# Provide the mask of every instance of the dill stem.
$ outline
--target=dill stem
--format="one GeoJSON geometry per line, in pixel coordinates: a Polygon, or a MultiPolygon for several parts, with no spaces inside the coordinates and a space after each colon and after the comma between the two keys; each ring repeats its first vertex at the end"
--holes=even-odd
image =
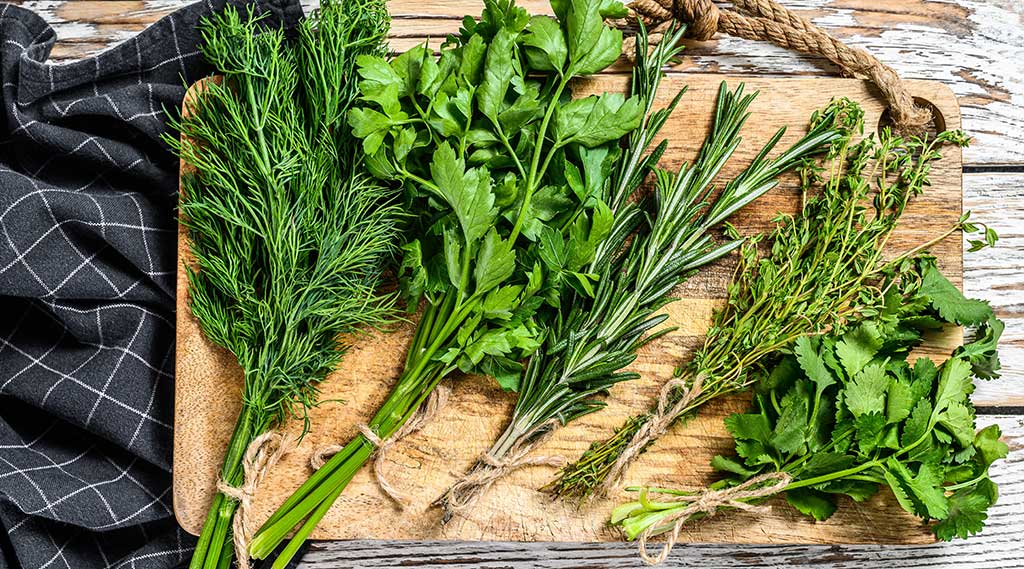
{"type": "MultiPolygon", "coordinates": [[[[189,569],[216,569],[220,560],[223,549],[231,549],[224,547],[227,542],[231,523],[237,503],[218,492],[215,496],[204,524],[198,544],[189,565],[189,569]]],[[[242,462],[246,449],[253,439],[252,422],[252,408],[244,403],[237,420],[225,457],[220,476],[229,485],[237,485],[242,479],[242,462]]]]}

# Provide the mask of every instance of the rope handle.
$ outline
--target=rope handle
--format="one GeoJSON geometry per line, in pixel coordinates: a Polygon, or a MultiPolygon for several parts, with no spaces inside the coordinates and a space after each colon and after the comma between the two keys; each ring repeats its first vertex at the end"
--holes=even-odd
{"type": "MultiPolygon", "coordinates": [[[[687,23],[686,37],[700,41],[709,40],[718,32],[745,39],[770,42],[781,47],[803,53],[824,57],[840,67],[845,75],[866,77],[877,86],[888,103],[895,128],[901,132],[918,132],[931,121],[931,113],[915,104],[913,97],[897,73],[865,50],[849,46],[830,35],[804,17],[791,12],[774,0],[732,0],[733,9],[721,9],[710,0],[635,0],[629,4],[630,15],[627,19],[616,23],[619,28],[634,28],[639,20],[649,29],[651,45],[657,44],[675,20],[687,23]]],[[[635,40],[626,45],[626,53],[635,53],[635,40]]]]}

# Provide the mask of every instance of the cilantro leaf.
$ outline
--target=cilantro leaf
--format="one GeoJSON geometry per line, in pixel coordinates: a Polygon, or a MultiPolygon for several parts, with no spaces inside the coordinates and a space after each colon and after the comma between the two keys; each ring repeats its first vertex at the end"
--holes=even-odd
{"type": "Polygon", "coordinates": [[[978,452],[982,465],[986,468],[995,461],[1007,457],[1009,450],[1008,445],[1000,440],[1001,435],[1001,431],[998,425],[993,424],[979,431],[975,436],[974,445],[978,452]]]}
{"type": "Polygon", "coordinates": [[[932,410],[931,403],[928,399],[922,398],[917,401],[903,427],[903,434],[901,440],[901,446],[907,447],[913,444],[924,436],[928,431],[932,410]]]}
{"type": "Polygon", "coordinates": [[[810,395],[807,389],[807,381],[802,381],[786,394],[781,401],[781,412],[774,428],[769,442],[782,456],[800,452],[806,441],[807,422],[810,411],[810,395]]]}
{"type": "Polygon", "coordinates": [[[762,414],[733,414],[725,418],[725,425],[731,435],[738,440],[750,440],[762,442],[767,442],[772,432],[771,427],[766,416],[762,414]]]}
{"type": "Polygon", "coordinates": [[[858,374],[875,356],[882,344],[881,337],[877,328],[872,323],[864,323],[847,332],[836,344],[836,354],[848,374],[852,377],[858,374]]]}
{"type": "Polygon", "coordinates": [[[949,508],[947,517],[934,526],[933,530],[937,538],[944,541],[949,541],[956,537],[964,539],[976,534],[982,530],[987,516],[986,510],[995,503],[998,496],[996,485],[987,478],[983,478],[977,484],[957,490],[949,499],[949,508]]]}
{"type": "Polygon", "coordinates": [[[993,315],[992,310],[988,303],[984,301],[966,298],[961,291],[948,280],[933,264],[926,271],[923,276],[921,286],[921,293],[928,297],[931,304],[945,320],[962,325],[977,325],[988,321],[993,315]]]}
{"type": "Polygon", "coordinates": [[[883,366],[878,363],[872,363],[864,367],[845,388],[845,402],[848,409],[857,417],[870,413],[881,413],[885,411],[886,395],[890,380],[883,366]]]}
{"type": "Polygon", "coordinates": [[[902,381],[897,380],[890,383],[888,390],[888,395],[886,403],[886,417],[888,423],[898,423],[909,416],[916,401],[913,395],[913,389],[912,384],[902,381]]]}
{"type": "Polygon", "coordinates": [[[829,518],[838,509],[833,497],[825,493],[809,488],[798,488],[786,492],[786,499],[789,504],[802,513],[812,517],[818,521],[823,521],[829,518]]]}
{"type": "Polygon", "coordinates": [[[953,357],[946,361],[942,366],[935,398],[935,406],[932,414],[936,416],[952,405],[965,400],[968,394],[973,391],[973,384],[971,380],[971,367],[969,363],[958,357],[953,357]]]}
{"type": "Polygon", "coordinates": [[[730,457],[725,457],[717,454],[711,461],[711,467],[718,471],[727,472],[738,475],[742,479],[747,479],[757,474],[757,470],[752,470],[745,467],[739,462],[730,457]]]}
{"type": "Polygon", "coordinates": [[[835,384],[835,380],[829,371],[814,344],[808,336],[802,336],[796,340],[794,347],[794,353],[801,368],[810,380],[814,382],[816,386],[816,390],[815,397],[820,399],[825,389],[831,385],[835,384]]]}
{"type": "Polygon", "coordinates": [[[997,350],[999,340],[1006,325],[1000,320],[992,316],[988,322],[975,330],[975,337],[973,341],[961,347],[955,352],[953,356],[963,356],[972,363],[972,373],[978,378],[988,380],[998,378],[1001,367],[997,350]]]}
{"type": "Polygon", "coordinates": [[[517,37],[508,28],[501,28],[491,41],[488,47],[482,82],[476,94],[478,107],[484,115],[496,122],[502,106],[508,88],[516,71],[513,65],[514,44],[517,37]]]}
{"type": "Polygon", "coordinates": [[[937,423],[945,428],[957,441],[963,447],[969,447],[973,442],[975,437],[974,426],[974,417],[973,412],[968,406],[961,402],[954,402],[941,413],[937,416],[937,423]]]}

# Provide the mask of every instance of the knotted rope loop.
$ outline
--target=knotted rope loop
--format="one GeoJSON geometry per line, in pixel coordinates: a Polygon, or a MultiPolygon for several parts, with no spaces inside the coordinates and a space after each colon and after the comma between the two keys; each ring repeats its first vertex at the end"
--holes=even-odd
{"type": "Polygon", "coordinates": [[[658,525],[647,528],[638,538],[640,557],[649,565],[659,564],[665,560],[678,540],[681,529],[695,514],[703,513],[711,517],[721,508],[728,507],[749,511],[764,512],[768,507],[751,505],[745,501],[769,497],[783,491],[793,478],[786,472],[772,472],[752,478],[737,486],[720,490],[709,490],[693,495],[672,496],[671,499],[658,497],[660,501],[675,501],[689,504],[662,520],[658,525]],[[672,531],[661,551],[656,555],[651,555],[647,549],[647,544],[657,527],[663,527],[665,523],[673,523],[672,531]]]}
{"type": "MultiPolygon", "coordinates": [[[[838,66],[845,75],[867,77],[877,86],[888,103],[895,127],[902,132],[918,132],[931,120],[931,112],[919,107],[896,72],[863,49],[852,47],[833,37],[806,18],[793,13],[774,0],[732,0],[733,10],[720,9],[710,0],[635,0],[629,5],[630,15],[625,21],[615,23],[620,27],[633,27],[639,20],[650,30],[649,43],[653,46],[663,39],[663,34],[674,20],[688,24],[686,36],[701,41],[711,39],[716,32],[757,41],[767,41],[784,48],[826,58],[838,66]]],[[[635,42],[631,37],[626,47],[635,50],[635,42]]]]}
{"type": "Polygon", "coordinates": [[[241,486],[231,486],[220,478],[217,483],[217,490],[229,498],[238,502],[238,507],[232,522],[233,543],[238,569],[249,569],[248,545],[256,529],[252,519],[252,504],[257,489],[267,474],[282,457],[291,451],[292,446],[281,433],[270,431],[255,438],[248,446],[243,456],[242,466],[243,470],[243,480],[241,486]]]}
{"type": "MultiPolygon", "coordinates": [[[[375,447],[373,469],[375,480],[382,491],[400,508],[406,508],[412,500],[395,488],[385,476],[384,469],[387,454],[394,444],[406,437],[421,430],[435,418],[446,404],[450,395],[449,387],[440,385],[435,388],[413,416],[397,431],[390,437],[383,439],[366,424],[357,425],[360,433],[375,447]]],[[[327,461],[345,447],[338,445],[326,445],[315,450],[310,459],[310,465],[315,470],[322,468],[327,461]]]]}
{"type": "Polygon", "coordinates": [[[704,378],[703,374],[698,374],[689,386],[683,378],[676,378],[669,381],[662,387],[654,413],[633,436],[630,442],[612,465],[608,475],[596,489],[595,495],[606,495],[620,484],[628,467],[653,440],[665,434],[674,422],[692,403],[702,392],[704,378]]]}
{"type": "Polygon", "coordinates": [[[456,513],[465,513],[494,482],[521,468],[536,466],[547,466],[560,467],[565,464],[565,458],[557,456],[529,456],[533,450],[547,440],[560,424],[558,419],[552,418],[539,426],[532,432],[541,434],[535,437],[528,435],[521,440],[530,442],[514,444],[503,458],[496,458],[489,451],[480,457],[472,470],[463,476],[444,493],[435,503],[444,509],[443,521],[447,522],[456,513]]]}

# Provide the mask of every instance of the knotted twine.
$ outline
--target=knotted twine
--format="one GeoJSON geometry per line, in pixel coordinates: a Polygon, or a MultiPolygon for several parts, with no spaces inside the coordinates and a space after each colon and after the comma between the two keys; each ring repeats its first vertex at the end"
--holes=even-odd
{"type": "Polygon", "coordinates": [[[674,422],[702,392],[704,378],[702,374],[698,374],[689,387],[684,379],[676,378],[669,381],[662,387],[654,413],[633,436],[629,443],[610,468],[609,473],[595,490],[594,496],[603,496],[619,485],[628,467],[653,440],[665,434],[674,422]],[[679,399],[670,406],[676,389],[681,391],[679,399]]]}
{"type": "Polygon", "coordinates": [[[737,486],[720,490],[709,490],[693,495],[673,496],[669,499],[658,499],[662,501],[688,503],[685,507],[665,518],[664,522],[674,522],[672,531],[662,549],[657,555],[650,555],[647,549],[647,542],[657,528],[664,524],[648,527],[639,537],[639,553],[644,562],[650,565],[655,565],[664,561],[677,541],[682,528],[689,519],[696,514],[703,513],[710,517],[723,507],[730,507],[747,511],[762,513],[768,511],[767,507],[748,504],[744,500],[763,498],[782,492],[791,481],[791,476],[784,472],[772,472],[752,478],[737,486]],[[766,481],[771,484],[762,486],[766,481]]]}
{"type": "Polygon", "coordinates": [[[536,466],[547,466],[560,467],[565,464],[565,458],[558,456],[545,456],[529,457],[530,453],[549,438],[560,423],[558,419],[552,418],[534,429],[533,433],[542,433],[537,436],[527,435],[518,442],[512,446],[503,458],[496,458],[489,452],[483,453],[472,470],[463,476],[444,493],[434,504],[444,508],[443,520],[447,522],[456,513],[465,513],[494,482],[521,468],[536,466]]]}
{"type": "MultiPolygon", "coordinates": [[[[619,28],[633,28],[640,20],[650,32],[649,44],[656,45],[676,20],[687,24],[686,37],[700,41],[709,40],[718,32],[750,40],[767,41],[784,48],[826,58],[838,66],[847,76],[866,76],[877,86],[888,103],[895,128],[900,132],[911,133],[918,132],[931,121],[931,113],[916,105],[906,86],[895,71],[864,50],[846,45],[803,17],[792,13],[774,0],[732,0],[733,10],[720,9],[710,0],[635,0],[629,5],[630,16],[615,23],[619,28]]],[[[635,55],[636,39],[632,37],[624,41],[624,52],[635,55]]]]}
{"type": "MultiPolygon", "coordinates": [[[[406,508],[412,501],[391,484],[384,474],[384,469],[387,453],[392,446],[405,437],[419,431],[432,421],[446,404],[450,395],[450,388],[439,384],[430,394],[414,415],[390,437],[382,439],[367,424],[361,424],[357,427],[361,434],[375,447],[373,471],[376,482],[382,491],[400,508],[406,508]]],[[[315,470],[319,470],[333,456],[345,447],[339,445],[326,445],[315,450],[310,459],[310,465],[315,470]]]]}
{"type": "Polygon", "coordinates": [[[273,431],[268,431],[257,437],[249,444],[243,456],[243,481],[241,486],[231,486],[220,478],[217,483],[217,490],[229,498],[238,502],[238,506],[232,522],[233,543],[238,569],[249,569],[248,545],[256,528],[252,521],[252,504],[257,488],[267,474],[281,458],[291,451],[292,444],[287,442],[283,434],[273,431]]]}

